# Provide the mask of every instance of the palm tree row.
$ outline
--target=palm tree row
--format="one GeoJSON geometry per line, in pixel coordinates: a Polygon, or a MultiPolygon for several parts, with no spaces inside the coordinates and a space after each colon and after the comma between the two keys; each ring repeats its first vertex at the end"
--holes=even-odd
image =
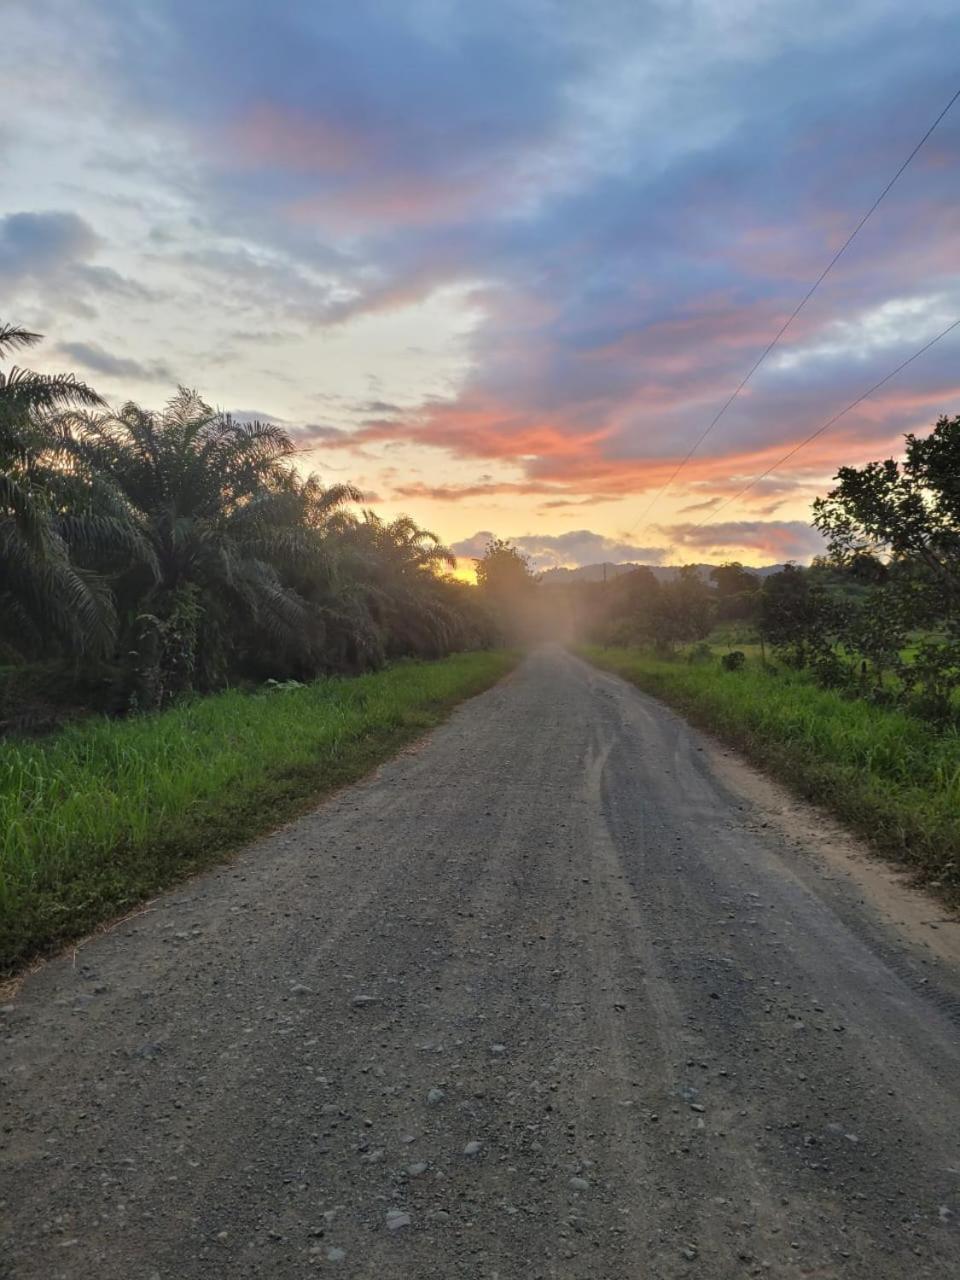
{"type": "MultiPolygon", "coordinates": [[[[95,391],[71,375],[50,376],[14,367],[0,373],[0,646],[20,657],[61,656],[79,664],[105,664],[115,672],[125,706],[159,706],[183,691],[212,689],[238,677],[306,678],[323,672],[361,670],[399,656],[432,656],[492,642],[492,626],[473,590],[449,576],[453,554],[406,516],[386,523],[371,511],[355,512],[362,495],[349,485],[324,487],[314,475],[304,479],[292,465],[293,441],[273,423],[237,421],[184,388],[158,413],[130,403],[113,412],[95,391]]],[[[10,325],[0,327],[0,358],[33,345],[40,336],[10,325]]]]}

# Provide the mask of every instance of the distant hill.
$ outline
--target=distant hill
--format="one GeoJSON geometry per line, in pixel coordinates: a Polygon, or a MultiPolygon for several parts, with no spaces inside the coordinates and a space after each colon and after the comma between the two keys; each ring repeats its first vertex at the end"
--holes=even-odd
{"type": "MultiPolygon", "coordinates": [[[[542,571],[541,579],[544,583],[557,584],[580,581],[593,582],[608,580],[641,567],[649,568],[658,581],[669,581],[675,579],[679,572],[679,566],[644,565],[639,563],[616,564],[608,562],[581,566],[573,569],[560,567],[542,571]]],[[[761,579],[779,572],[785,567],[784,563],[758,567],[744,566],[746,570],[761,579]]],[[[717,566],[712,564],[701,563],[694,566],[705,580],[709,580],[710,571],[717,566]]]]}

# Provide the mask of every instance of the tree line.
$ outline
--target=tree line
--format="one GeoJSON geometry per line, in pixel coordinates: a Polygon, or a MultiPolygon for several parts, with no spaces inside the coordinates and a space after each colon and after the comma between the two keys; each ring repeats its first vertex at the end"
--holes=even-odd
{"type": "Polygon", "coordinates": [[[663,654],[681,653],[694,660],[714,657],[706,639],[721,634],[730,649],[720,659],[732,671],[746,662],[736,643],[759,642],[764,663],[806,670],[819,684],[879,703],[900,705],[938,722],[957,720],[960,684],[960,417],[941,417],[927,436],[906,435],[904,456],[839,470],[832,490],[813,504],[813,523],[825,537],[828,551],[806,569],[792,564],[763,577],[734,561],[704,571],[690,564],[663,581],[648,567],[638,566],[605,582],[543,583],[515,546],[493,543],[477,573],[492,586],[491,598],[521,636],[579,637],[605,645],[646,645],[663,654]]]}
{"type": "MultiPolygon", "coordinates": [[[[455,650],[488,646],[496,640],[495,622],[476,590],[450,576],[456,559],[437,537],[405,515],[387,522],[370,510],[357,510],[363,495],[350,485],[324,486],[314,474],[304,478],[294,466],[295,444],[275,422],[238,421],[182,387],[160,412],[130,402],[115,410],[75,375],[49,375],[12,366],[0,371],[0,664],[52,658],[96,676],[114,710],[157,708],[186,692],[211,690],[238,679],[307,679],[323,673],[367,670],[397,657],[438,657],[455,650]]],[[[0,326],[0,361],[37,344],[39,335],[9,324],[0,326]]]]}
{"type": "MultiPolygon", "coordinates": [[[[705,642],[718,622],[761,643],[763,658],[808,671],[821,683],[876,701],[898,701],[935,720],[955,717],[960,676],[960,416],[940,419],[928,436],[907,435],[904,457],[840,469],[835,488],[814,504],[813,521],[827,539],[828,552],[807,569],[791,565],[762,579],[735,561],[703,572],[689,565],[664,582],[642,565],[605,583],[543,584],[517,547],[495,539],[477,562],[478,590],[449,575],[456,559],[437,537],[405,516],[387,522],[362,506],[362,495],[350,485],[328,486],[296,470],[292,437],[276,423],[238,421],[182,387],[160,412],[129,403],[115,410],[74,374],[48,375],[14,366],[0,371],[0,666],[49,658],[64,663],[100,710],[159,708],[184,693],[208,691],[238,680],[305,680],[324,673],[362,671],[404,656],[429,658],[498,642],[577,637],[709,656],[705,642]]],[[[40,341],[37,333],[0,324],[0,361],[40,341]]],[[[744,660],[732,646],[723,663],[733,670],[744,660]]]]}

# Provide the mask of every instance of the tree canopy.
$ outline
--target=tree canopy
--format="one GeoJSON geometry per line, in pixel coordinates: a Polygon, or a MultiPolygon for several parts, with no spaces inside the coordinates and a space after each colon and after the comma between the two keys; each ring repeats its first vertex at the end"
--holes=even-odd
{"type": "MultiPolygon", "coordinates": [[[[438,538],[405,515],[390,521],[358,508],[363,496],[350,485],[324,486],[316,475],[304,477],[293,467],[294,443],[276,422],[240,421],[206,403],[196,392],[182,387],[159,412],[131,403],[111,410],[95,391],[69,374],[48,375],[12,367],[0,373],[0,643],[22,658],[45,654],[108,667],[121,706],[157,706],[184,691],[213,688],[243,676],[306,677],[323,672],[361,670],[400,656],[432,656],[494,642],[496,629],[476,590],[449,577],[455,558],[438,538]]],[[[0,357],[36,345],[39,335],[5,324],[0,327],[0,357]]]]}

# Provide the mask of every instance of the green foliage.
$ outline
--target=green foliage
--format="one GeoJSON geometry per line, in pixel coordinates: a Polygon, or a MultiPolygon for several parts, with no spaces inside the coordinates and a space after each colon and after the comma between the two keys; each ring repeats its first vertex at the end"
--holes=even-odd
{"type": "Polygon", "coordinates": [[[660,585],[649,568],[641,565],[604,583],[580,583],[570,592],[572,609],[581,634],[603,643],[629,643],[649,640],[652,636],[653,617],[660,594],[660,585]]]}
{"type": "MultiPolygon", "coordinates": [[[[102,403],[96,393],[70,375],[45,375],[14,366],[0,373],[0,641],[32,657],[58,646],[72,656],[104,657],[110,650],[115,626],[115,602],[92,560],[98,551],[111,547],[136,555],[137,536],[122,516],[118,519],[111,495],[94,475],[70,458],[62,423],[64,411],[102,403]]],[[[0,325],[0,356],[36,344],[39,336],[10,325],[0,325]]]]}
{"type": "Polygon", "coordinates": [[[829,542],[830,560],[814,572],[842,572],[865,586],[843,617],[830,654],[820,654],[819,674],[824,683],[848,681],[858,657],[860,691],[877,703],[898,699],[916,714],[941,722],[957,719],[956,689],[960,686],[960,417],[941,417],[928,437],[907,436],[904,460],[888,459],[839,470],[837,487],[814,504],[814,520],[829,542]],[[908,662],[904,656],[910,631],[926,631],[908,662]]]}
{"type": "MultiPolygon", "coordinates": [[[[211,408],[197,394],[182,387],[159,413],[131,403],[109,412],[95,392],[71,376],[48,376],[14,368],[0,374],[0,651],[25,657],[57,657],[78,667],[107,662],[118,670],[115,703],[133,711],[159,708],[192,691],[209,691],[246,678],[310,679],[325,672],[369,670],[401,656],[435,657],[496,642],[497,624],[476,590],[445,576],[456,560],[438,539],[405,515],[390,522],[349,509],[363,496],[348,484],[324,488],[314,475],[304,480],[293,467],[294,444],[276,423],[242,422],[211,408]]],[[[8,325],[0,327],[0,354],[33,345],[39,336],[8,325]]]]}
{"type": "Polygon", "coordinates": [[[651,643],[664,652],[671,652],[676,646],[704,641],[710,632],[716,613],[716,595],[694,566],[683,566],[672,581],[660,582],[649,568],[640,566],[604,584],[583,584],[580,590],[580,631],[591,639],[604,643],[651,643]]]}
{"type": "Polygon", "coordinates": [[[286,654],[296,647],[309,652],[311,619],[303,597],[284,579],[288,570],[321,554],[318,530],[303,525],[303,504],[296,501],[300,482],[286,462],[294,448],[287,434],[274,424],[237,421],[210,408],[197,395],[182,388],[159,414],[126,403],[118,413],[84,417],[76,425],[70,442],[74,455],[121,494],[150,549],[150,573],[135,565],[118,566],[114,587],[126,625],[120,636],[121,650],[131,658],[130,680],[134,702],[140,709],[163,705],[181,693],[222,683],[227,669],[239,667],[244,643],[254,640],[286,654]]]}
{"type": "Polygon", "coordinates": [[[819,585],[806,571],[789,564],[782,572],[768,577],[761,592],[758,624],[761,636],[775,648],[789,665],[801,669],[812,663],[824,661],[842,628],[842,606],[819,585]]]}
{"type": "Polygon", "coordinates": [[[872,839],[879,848],[916,868],[922,877],[954,900],[960,899],[960,733],[954,728],[939,728],[909,714],[817,686],[810,673],[787,669],[771,672],[755,660],[745,664],[734,681],[716,666],[669,661],[643,650],[583,648],[583,656],[671,702],[715,732],[748,751],[761,766],[780,775],[785,782],[824,805],[872,839]]]}
{"type": "Polygon", "coordinates": [[[725,654],[721,655],[721,666],[724,671],[733,672],[742,670],[746,663],[746,656],[742,650],[733,650],[725,654]]]}
{"type": "Polygon", "coordinates": [[[944,722],[958,719],[955,694],[960,685],[960,637],[952,635],[946,639],[924,638],[918,643],[911,661],[898,664],[899,676],[906,694],[907,705],[915,713],[932,720],[944,722]]]}
{"type": "Polygon", "coordinates": [[[938,598],[938,605],[950,614],[956,611],[960,589],[960,417],[941,417],[928,437],[907,434],[904,461],[892,459],[870,463],[861,468],[844,467],[837,474],[838,486],[814,505],[814,521],[828,540],[832,559],[841,564],[866,555],[887,554],[902,564],[907,563],[938,598]]]}
{"type": "Polygon", "coordinates": [[[737,562],[728,562],[712,569],[710,575],[715,590],[717,618],[726,621],[747,621],[755,616],[759,586],[756,575],[737,562]]]}
{"type": "Polygon", "coordinates": [[[323,792],[355,778],[440,717],[454,703],[487,687],[510,668],[514,656],[503,651],[457,655],[435,663],[404,662],[382,672],[353,679],[326,678],[304,686],[291,681],[274,682],[268,696],[228,692],[182,703],[155,715],[116,720],[93,718],[34,743],[0,742],[0,971],[8,970],[31,954],[84,932],[163,887],[222,857],[224,852],[290,815],[323,792]]]}
{"type": "Polygon", "coordinates": [[[715,607],[712,593],[694,566],[683,566],[675,580],[661,584],[649,614],[649,626],[656,645],[662,651],[669,651],[675,644],[704,640],[709,633],[715,616],[715,607]]]}
{"type": "MultiPolygon", "coordinates": [[[[815,522],[828,540],[830,552],[807,569],[792,565],[762,579],[735,561],[711,569],[709,589],[691,566],[673,580],[659,581],[648,569],[639,569],[608,585],[583,584],[576,614],[581,636],[598,643],[651,645],[663,656],[687,645],[686,656],[694,661],[705,638],[735,646],[759,639],[764,662],[768,653],[791,669],[808,672],[819,685],[880,706],[898,705],[913,714],[943,725],[960,721],[960,417],[941,417],[928,437],[907,436],[904,461],[888,460],[839,471],[837,487],[814,504],[815,522]]],[[[732,669],[732,655],[723,668],[732,669]]]]}
{"type": "Polygon", "coordinates": [[[505,540],[493,539],[488,544],[482,557],[475,560],[476,578],[481,596],[505,633],[514,638],[527,638],[535,632],[537,624],[536,610],[538,577],[532,570],[528,557],[517,547],[505,540]]]}

